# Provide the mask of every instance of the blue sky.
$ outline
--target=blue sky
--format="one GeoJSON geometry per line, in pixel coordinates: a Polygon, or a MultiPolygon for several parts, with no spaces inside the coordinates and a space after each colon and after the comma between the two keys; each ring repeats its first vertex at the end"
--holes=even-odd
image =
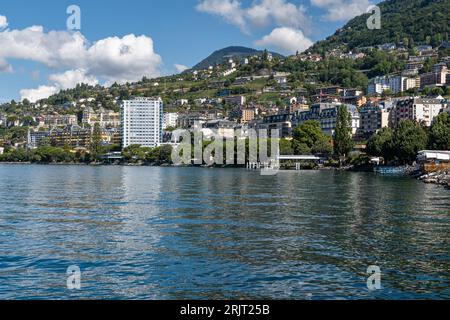
{"type": "Polygon", "coordinates": [[[308,45],[331,34],[352,17],[366,10],[370,0],[171,0],[130,0],[124,1],[88,0],[42,0],[38,1],[20,0],[2,0],[0,7],[0,100],[19,99],[25,95],[37,96],[63,88],[71,87],[78,81],[86,79],[93,83],[107,84],[116,81],[132,81],[145,75],[149,77],[176,73],[183,66],[191,67],[217,49],[232,45],[239,45],[258,48],[266,48],[286,54],[304,50],[308,45]],[[73,4],[81,8],[81,30],[75,35],[73,31],[67,31],[66,21],[69,16],[66,12],[67,7],[73,4]],[[125,48],[129,56],[118,55],[112,51],[125,48]],[[104,39],[108,39],[102,46],[94,44],[104,39]],[[33,26],[42,26],[43,28],[29,29],[33,26]],[[25,93],[21,89],[34,89],[25,93]],[[51,33],[59,30],[58,36],[51,33]],[[62,49],[65,43],[69,49],[62,49]],[[101,57],[109,55],[109,60],[101,57]],[[134,35],[125,39],[126,35],[134,35]]]}

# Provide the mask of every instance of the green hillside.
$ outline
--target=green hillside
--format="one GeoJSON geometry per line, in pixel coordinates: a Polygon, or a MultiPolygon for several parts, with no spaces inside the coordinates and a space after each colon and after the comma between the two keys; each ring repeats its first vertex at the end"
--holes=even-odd
{"type": "Polygon", "coordinates": [[[345,44],[348,49],[378,45],[386,43],[402,43],[412,46],[415,44],[430,44],[437,47],[443,40],[448,40],[448,36],[450,32],[450,0],[391,0],[383,2],[378,5],[381,10],[381,29],[377,30],[369,30],[367,27],[367,20],[371,14],[364,14],[353,19],[333,35],[322,41],[320,41],[307,51],[309,52],[322,53],[345,44]]]}
{"type": "MultiPolygon", "coordinates": [[[[231,58],[238,59],[238,60],[246,58],[255,55],[261,56],[263,53],[263,51],[260,51],[250,48],[238,46],[229,46],[231,47],[224,48],[216,51],[196,65],[191,70],[201,70],[206,69],[210,66],[213,66],[225,63],[227,61],[231,58]]],[[[271,52],[274,57],[283,57],[283,56],[275,52],[271,52]]]]}

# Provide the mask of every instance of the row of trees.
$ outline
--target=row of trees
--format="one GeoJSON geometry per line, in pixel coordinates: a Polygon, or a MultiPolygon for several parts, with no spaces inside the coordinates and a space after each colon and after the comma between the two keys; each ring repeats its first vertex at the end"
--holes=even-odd
{"type": "MultiPolygon", "coordinates": [[[[80,150],[74,151],[69,148],[62,148],[45,145],[33,150],[28,150],[24,148],[10,149],[0,156],[0,162],[26,162],[47,164],[50,163],[94,163],[102,162],[102,156],[112,148],[104,149],[99,153],[95,153],[87,150],[80,150]]],[[[133,145],[123,150],[124,161],[128,163],[144,163],[160,165],[163,164],[169,164],[171,160],[172,147],[168,146],[164,146],[156,148],[148,148],[137,145],[133,145]]]]}
{"type": "Polygon", "coordinates": [[[123,150],[122,154],[126,162],[131,163],[145,163],[158,165],[167,164],[171,164],[172,147],[168,145],[163,146],[154,148],[144,147],[140,145],[131,145],[123,150]]]}
{"type": "Polygon", "coordinates": [[[0,155],[0,162],[20,162],[43,163],[90,163],[96,160],[89,152],[83,151],[72,152],[69,148],[59,148],[46,145],[33,150],[28,150],[24,148],[20,148],[7,150],[4,154],[0,155]]]}
{"type": "Polygon", "coordinates": [[[438,150],[449,150],[450,146],[450,115],[447,113],[443,113],[435,118],[432,126],[428,129],[415,122],[408,120],[400,121],[395,129],[388,128],[384,128],[370,138],[367,144],[367,153],[371,155],[383,157],[387,161],[395,161],[401,164],[410,164],[414,162],[418,152],[427,148],[438,150]]]}
{"type": "Polygon", "coordinates": [[[283,139],[280,143],[280,152],[283,154],[294,154],[298,155],[317,154],[321,154],[329,156],[333,155],[337,158],[344,158],[352,151],[354,144],[352,137],[351,118],[346,106],[339,106],[338,109],[336,127],[334,137],[329,136],[322,131],[321,124],[315,120],[310,120],[306,121],[293,130],[293,138],[291,141],[283,139]]]}

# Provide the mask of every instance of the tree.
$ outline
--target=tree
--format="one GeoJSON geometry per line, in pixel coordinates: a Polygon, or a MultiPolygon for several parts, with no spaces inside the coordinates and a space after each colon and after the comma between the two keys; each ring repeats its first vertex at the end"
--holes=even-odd
{"type": "Polygon", "coordinates": [[[293,135],[294,139],[292,143],[295,154],[301,154],[320,153],[327,154],[332,153],[332,146],[330,137],[323,133],[321,126],[319,122],[314,120],[308,120],[301,124],[301,125],[294,129],[293,135]]]}
{"type": "Polygon", "coordinates": [[[292,145],[292,141],[285,139],[280,139],[279,144],[280,150],[280,154],[283,155],[293,155],[294,153],[294,149],[292,145]]]}
{"type": "Polygon", "coordinates": [[[410,120],[401,120],[398,125],[394,132],[393,139],[394,154],[402,164],[410,163],[414,162],[417,156],[418,152],[425,149],[427,145],[428,141],[428,137],[426,131],[417,123],[410,120]]]}
{"type": "Polygon", "coordinates": [[[152,164],[160,165],[163,164],[170,164],[171,162],[172,147],[168,145],[163,145],[163,146],[152,149],[146,154],[146,161],[152,164]]]}
{"type": "Polygon", "coordinates": [[[444,90],[442,88],[438,87],[434,87],[432,90],[432,94],[436,96],[443,95],[444,95],[444,90]]]}
{"type": "Polygon", "coordinates": [[[90,151],[91,155],[94,160],[97,160],[101,153],[102,149],[102,131],[100,127],[99,123],[95,123],[93,130],[91,143],[90,146],[90,151]]]}
{"type": "Polygon", "coordinates": [[[443,113],[435,118],[431,127],[429,137],[430,139],[429,144],[430,148],[436,150],[450,150],[450,113],[443,113]]]}
{"type": "Polygon", "coordinates": [[[367,153],[373,156],[378,156],[382,157],[386,160],[390,160],[393,159],[393,130],[387,127],[382,129],[370,138],[367,143],[367,153]]]}
{"type": "Polygon", "coordinates": [[[351,120],[351,116],[346,106],[342,105],[338,107],[337,114],[337,118],[335,135],[334,140],[334,151],[336,156],[342,157],[346,157],[353,148],[354,144],[352,137],[351,120]]]}
{"type": "Polygon", "coordinates": [[[122,151],[122,154],[125,160],[133,162],[137,162],[146,161],[149,153],[153,150],[152,149],[148,147],[143,147],[140,145],[134,144],[136,145],[131,145],[126,148],[122,151]]]}

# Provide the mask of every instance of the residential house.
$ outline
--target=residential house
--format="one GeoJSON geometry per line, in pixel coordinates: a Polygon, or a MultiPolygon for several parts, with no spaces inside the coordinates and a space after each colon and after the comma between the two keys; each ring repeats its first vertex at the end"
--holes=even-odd
{"type": "Polygon", "coordinates": [[[429,127],[432,123],[434,118],[440,113],[443,108],[443,104],[441,99],[421,98],[406,98],[398,101],[394,110],[393,111],[393,119],[392,117],[394,127],[402,120],[408,119],[420,123],[425,126],[429,127]]]}
{"type": "Polygon", "coordinates": [[[447,65],[444,63],[440,63],[433,66],[433,70],[431,72],[420,75],[420,86],[422,89],[427,86],[431,87],[440,86],[444,86],[447,84],[447,80],[448,70],[447,65]]]}

